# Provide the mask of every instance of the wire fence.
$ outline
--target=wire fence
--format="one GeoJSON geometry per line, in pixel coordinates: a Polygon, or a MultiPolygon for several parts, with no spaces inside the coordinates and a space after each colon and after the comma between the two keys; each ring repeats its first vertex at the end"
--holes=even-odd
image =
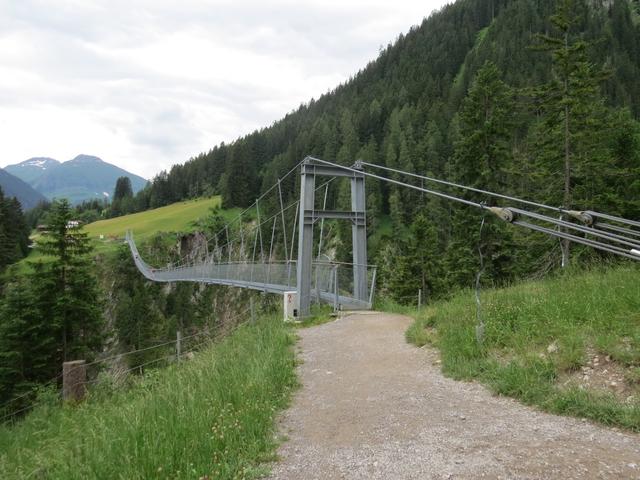
{"type": "MultiPolygon", "coordinates": [[[[222,340],[230,335],[240,326],[252,320],[253,316],[250,308],[246,308],[238,314],[226,320],[216,328],[200,331],[184,337],[177,336],[176,339],[94,360],[94,361],[74,366],[67,370],[68,375],[77,369],[91,367],[95,370],[81,383],[88,389],[101,385],[107,385],[114,388],[125,383],[127,378],[131,378],[136,371],[140,373],[134,377],[143,376],[147,368],[152,367],[166,366],[180,362],[206,347],[222,340]],[[128,365],[124,368],[117,368],[117,363],[136,354],[157,352],[160,356],[142,361],[133,365],[128,365]],[[168,349],[172,349],[171,353],[167,353],[168,349]],[[176,348],[179,343],[180,351],[176,348]]],[[[59,400],[62,396],[62,390],[59,385],[63,377],[62,373],[29,391],[12,398],[0,406],[0,414],[7,411],[0,418],[0,424],[14,422],[27,412],[51,402],[51,395],[46,399],[41,399],[42,395],[37,393],[55,388],[55,398],[59,400]],[[30,396],[36,398],[16,410],[12,410],[11,406],[18,402],[27,400],[30,396]]]]}

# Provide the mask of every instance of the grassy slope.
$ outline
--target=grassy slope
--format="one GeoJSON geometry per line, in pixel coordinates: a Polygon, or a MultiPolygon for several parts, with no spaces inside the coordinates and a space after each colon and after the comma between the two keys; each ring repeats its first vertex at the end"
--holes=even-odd
{"type": "MultiPolygon", "coordinates": [[[[210,214],[210,209],[222,205],[220,196],[215,197],[180,202],[163,207],[120,217],[98,221],[87,225],[84,229],[92,239],[96,240],[98,247],[111,244],[115,238],[122,239],[128,229],[132,230],[137,240],[143,240],[160,231],[169,232],[187,232],[193,230],[193,222],[210,214]],[[105,239],[100,240],[101,234],[105,239]]],[[[235,210],[220,211],[220,214],[226,218],[230,218],[236,214],[235,210]]]]}
{"type": "Polygon", "coordinates": [[[407,339],[418,345],[432,343],[441,350],[443,373],[457,379],[476,379],[488,385],[497,393],[512,396],[528,404],[537,405],[548,411],[584,417],[605,423],[640,431],[640,285],[638,268],[625,267],[608,270],[595,270],[587,273],[567,274],[549,280],[525,283],[509,288],[482,291],[482,304],[485,327],[483,345],[476,342],[476,309],[473,291],[460,292],[449,301],[438,302],[420,312],[407,311],[417,319],[407,333],[407,339]],[[614,389],[595,389],[581,384],[581,369],[595,355],[608,355],[611,360],[607,368],[626,372],[624,395],[614,395],[614,389]]]}
{"type": "MultiPolygon", "coordinates": [[[[194,222],[205,217],[210,214],[210,209],[221,206],[221,196],[180,202],[163,207],[138,213],[95,222],[85,226],[84,230],[94,242],[97,253],[106,253],[114,251],[121,242],[127,230],[131,228],[137,241],[144,240],[159,232],[187,232],[192,231],[194,222]],[[100,238],[101,234],[104,238],[100,238]]],[[[27,262],[32,261],[45,260],[36,247],[27,258],[18,263],[18,267],[21,272],[27,269],[27,262]]],[[[219,214],[227,220],[231,220],[239,213],[239,209],[231,209],[229,210],[220,210],[219,214]]],[[[37,242],[39,233],[31,237],[37,242]]]]}
{"type": "Polygon", "coordinates": [[[146,378],[131,390],[93,399],[75,407],[40,407],[15,427],[0,427],[0,478],[95,479],[102,478],[145,479],[251,478],[265,472],[258,463],[272,458],[275,450],[274,419],[276,413],[288,404],[290,393],[296,384],[292,334],[279,318],[262,318],[257,324],[243,326],[221,343],[196,355],[194,360],[170,367],[146,378]]]}

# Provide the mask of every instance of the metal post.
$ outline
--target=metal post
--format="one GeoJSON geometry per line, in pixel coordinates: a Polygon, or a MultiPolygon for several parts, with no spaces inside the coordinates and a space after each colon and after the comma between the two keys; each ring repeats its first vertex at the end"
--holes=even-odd
{"type": "Polygon", "coordinates": [[[181,332],[179,329],[176,333],[176,356],[178,361],[180,361],[181,357],[181,347],[182,337],[181,332]]]}
{"type": "Polygon", "coordinates": [[[373,272],[370,290],[369,296],[369,300],[368,305],[369,303],[369,308],[373,308],[373,299],[375,288],[376,279],[377,271],[377,267],[374,267],[373,272]]]}
{"type": "Polygon", "coordinates": [[[338,311],[339,307],[339,300],[338,279],[338,271],[339,265],[335,265],[334,270],[334,311],[338,311]]]}
{"type": "Polygon", "coordinates": [[[299,233],[297,273],[298,307],[298,316],[303,317],[309,315],[310,309],[313,243],[313,219],[315,184],[315,173],[312,166],[305,162],[301,165],[301,183],[299,213],[300,217],[299,222],[299,233]]]}
{"type": "Polygon", "coordinates": [[[366,226],[366,208],[365,179],[364,174],[355,174],[351,179],[351,196],[352,212],[356,213],[352,225],[352,229],[354,289],[354,295],[355,299],[365,302],[368,300],[367,269],[367,249],[366,226]]]}
{"type": "Polygon", "coordinates": [[[422,300],[422,289],[419,289],[418,292],[417,302],[418,306],[418,310],[422,309],[421,308],[422,300]]]}

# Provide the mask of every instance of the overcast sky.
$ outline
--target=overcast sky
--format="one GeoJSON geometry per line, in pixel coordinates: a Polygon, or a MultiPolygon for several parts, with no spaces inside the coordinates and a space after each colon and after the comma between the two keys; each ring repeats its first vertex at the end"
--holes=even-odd
{"type": "Polygon", "coordinates": [[[445,0],[406,1],[402,0],[223,1],[189,0],[0,0],[0,167],[37,156],[48,156],[64,161],[80,153],[91,154],[148,178],[223,141],[229,142],[260,127],[267,126],[300,105],[343,82],[377,56],[379,49],[449,1],[445,0]]]}

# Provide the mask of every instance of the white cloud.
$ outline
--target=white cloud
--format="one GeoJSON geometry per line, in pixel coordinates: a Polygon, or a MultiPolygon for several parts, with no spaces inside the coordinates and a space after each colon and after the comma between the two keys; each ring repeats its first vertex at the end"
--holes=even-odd
{"type": "Polygon", "coordinates": [[[227,142],[269,124],[300,105],[343,82],[376,57],[379,47],[385,45],[448,1],[324,0],[259,2],[255,1],[155,0],[0,0],[0,165],[5,166],[35,156],[50,156],[64,161],[80,153],[93,154],[147,178],[223,141],[227,142]]]}

